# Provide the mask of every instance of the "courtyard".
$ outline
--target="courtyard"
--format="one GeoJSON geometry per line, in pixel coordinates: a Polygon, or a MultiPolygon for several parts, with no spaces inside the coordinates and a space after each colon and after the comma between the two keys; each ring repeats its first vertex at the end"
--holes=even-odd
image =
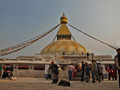
{"type": "Polygon", "coordinates": [[[20,78],[20,77],[18,78],[17,76],[16,80],[0,79],[0,90],[119,90],[118,85],[118,81],[114,81],[110,80],[112,81],[105,80],[100,83],[99,82],[93,83],[91,83],[91,80],[89,83],[78,81],[70,81],[71,85],[70,87],[60,86],[59,86],[56,84],[51,84],[51,80],[47,80],[43,78],[22,78],[24,77],[20,78]]]}

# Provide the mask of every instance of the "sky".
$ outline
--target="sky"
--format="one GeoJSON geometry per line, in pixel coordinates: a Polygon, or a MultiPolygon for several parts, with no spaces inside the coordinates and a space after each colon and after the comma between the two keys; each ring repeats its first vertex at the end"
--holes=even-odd
{"type": "MultiPolygon", "coordinates": [[[[68,19],[68,23],[85,32],[92,36],[96,37],[98,39],[115,46],[120,47],[120,0],[68,0],[0,0],[0,50],[17,44],[23,42],[32,38],[49,30],[60,23],[60,18],[62,15],[62,13],[66,13],[65,14],[68,19]]],[[[116,55],[116,51],[113,49],[103,44],[88,37],[72,28],[68,25],[67,25],[70,31],[74,37],[76,41],[77,42],[84,46],[90,53],[94,53],[96,55],[112,55],[113,57],[116,55]]],[[[59,26],[57,29],[41,39],[40,40],[25,48],[20,51],[4,56],[0,57],[1,58],[16,58],[16,57],[25,55],[28,56],[36,54],[41,52],[42,49],[47,45],[52,42],[56,34],[59,29],[59,26]]]]}

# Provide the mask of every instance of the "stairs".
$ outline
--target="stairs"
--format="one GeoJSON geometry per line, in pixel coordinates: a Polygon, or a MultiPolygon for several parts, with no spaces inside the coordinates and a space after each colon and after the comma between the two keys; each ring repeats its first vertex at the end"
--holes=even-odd
{"type": "Polygon", "coordinates": [[[82,69],[77,69],[77,71],[75,75],[74,76],[73,81],[81,81],[82,75],[82,69]]]}

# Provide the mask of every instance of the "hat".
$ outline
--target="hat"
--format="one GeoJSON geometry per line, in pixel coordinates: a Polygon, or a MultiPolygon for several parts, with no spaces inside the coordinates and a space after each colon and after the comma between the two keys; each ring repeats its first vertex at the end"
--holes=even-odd
{"type": "Polygon", "coordinates": [[[52,64],[54,64],[54,61],[51,61],[52,64]]]}
{"type": "Polygon", "coordinates": [[[115,50],[118,52],[120,49],[120,48],[119,48],[115,50]]]}
{"type": "Polygon", "coordinates": [[[84,63],[84,61],[81,62],[84,63]]]}
{"type": "Polygon", "coordinates": [[[94,60],[90,60],[94,62],[96,61],[94,60]]]}

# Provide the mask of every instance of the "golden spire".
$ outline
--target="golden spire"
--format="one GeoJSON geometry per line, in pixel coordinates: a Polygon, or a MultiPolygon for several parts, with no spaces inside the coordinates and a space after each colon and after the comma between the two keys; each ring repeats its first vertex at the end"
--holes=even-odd
{"type": "Polygon", "coordinates": [[[60,19],[60,23],[63,24],[67,24],[68,20],[67,22],[67,18],[63,12],[63,15],[60,19]]]}
{"type": "Polygon", "coordinates": [[[63,12],[63,15],[60,19],[61,25],[59,30],[57,34],[57,40],[68,39],[66,40],[71,40],[71,34],[66,24],[67,24],[67,18],[63,12]]]}

